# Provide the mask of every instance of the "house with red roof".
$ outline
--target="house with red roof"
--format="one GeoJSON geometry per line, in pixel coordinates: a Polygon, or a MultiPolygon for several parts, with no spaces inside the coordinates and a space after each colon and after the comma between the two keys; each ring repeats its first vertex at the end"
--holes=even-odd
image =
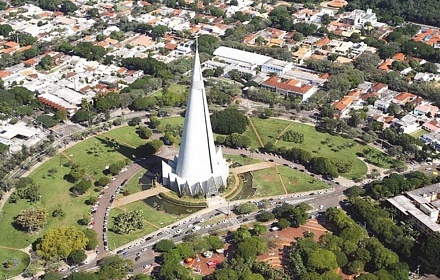
{"type": "Polygon", "coordinates": [[[281,94],[288,95],[293,95],[299,98],[304,101],[311,97],[315,93],[317,92],[318,88],[315,86],[309,84],[305,84],[299,81],[292,79],[283,79],[277,76],[275,76],[268,79],[261,84],[261,86],[281,94]]]}

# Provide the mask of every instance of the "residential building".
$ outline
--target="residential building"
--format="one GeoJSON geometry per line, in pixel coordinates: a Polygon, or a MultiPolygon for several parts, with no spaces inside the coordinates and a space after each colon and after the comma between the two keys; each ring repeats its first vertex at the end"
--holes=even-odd
{"type": "Polygon", "coordinates": [[[400,119],[394,118],[391,124],[391,126],[395,127],[399,133],[406,133],[408,134],[417,131],[419,128],[419,126],[417,118],[412,115],[407,114],[409,115],[406,115],[400,119]]]}
{"type": "Polygon", "coordinates": [[[400,93],[392,99],[392,102],[398,105],[403,106],[408,103],[414,100],[417,96],[413,94],[406,92],[402,92],[400,93]]]}
{"type": "Polygon", "coordinates": [[[437,232],[440,232],[439,216],[440,208],[440,184],[436,184],[417,189],[395,197],[387,199],[388,203],[395,209],[397,210],[397,215],[405,221],[411,221],[416,228],[425,235],[430,235],[437,232]]]}
{"type": "Polygon", "coordinates": [[[421,104],[414,108],[413,113],[414,115],[419,116],[424,116],[429,115],[430,117],[434,117],[437,113],[439,111],[438,107],[435,106],[427,103],[423,104],[421,104]]]}
{"type": "Polygon", "coordinates": [[[340,100],[332,105],[333,109],[334,107],[338,113],[339,117],[342,117],[347,116],[350,111],[349,109],[350,105],[354,102],[354,99],[351,97],[345,96],[347,97],[344,97],[340,100]]]}
{"type": "Polygon", "coordinates": [[[439,134],[436,132],[430,132],[430,133],[422,135],[419,139],[424,143],[430,146],[437,151],[440,151],[440,134],[439,134]]]}
{"type": "Polygon", "coordinates": [[[431,120],[426,122],[422,125],[422,127],[423,129],[428,131],[431,132],[440,133],[440,123],[436,120],[431,120]]]}

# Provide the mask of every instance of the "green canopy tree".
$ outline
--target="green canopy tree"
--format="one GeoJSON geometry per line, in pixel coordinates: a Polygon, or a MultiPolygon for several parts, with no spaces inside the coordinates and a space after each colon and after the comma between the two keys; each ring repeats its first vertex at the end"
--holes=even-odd
{"type": "Polygon", "coordinates": [[[25,230],[28,232],[33,232],[42,228],[46,222],[47,220],[47,211],[45,208],[41,207],[29,207],[31,208],[23,209],[15,218],[15,222],[20,228],[25,230]]]}
{"type": "Polygon", "coordinates": [[[121,259],[118,255],[114,256],[110,256],[102,259],[97,263],[100,267],[98,274],[99,279],[114,280],[123,279],[128,275],[129,270],[133,268],[133,261],[129,260],[125,260],[121,259]]]}
{"type": "Polygon", "coordinates": [[[79,250],[84,249],[88,241],[83,231],[75,226],[71,226],[67,227],[63,227],[51,229],[46,232],[46,233],[39,241],[36,245],[37,254],[44,258],[48,260],[53,258],[66,259],[73,250],[79,250]]]}

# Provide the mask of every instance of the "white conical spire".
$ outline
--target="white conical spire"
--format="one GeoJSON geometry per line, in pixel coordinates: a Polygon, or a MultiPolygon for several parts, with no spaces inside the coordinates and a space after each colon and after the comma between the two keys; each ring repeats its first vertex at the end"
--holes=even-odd
{"type": "Polygon", "coordinates": [[[215,170],[215,148],[207,102],[198,50],[196,49],[191,86],[187,105],[182,138],[176,172],[178,176],[187,179],[190,185],[197,182],[204,181],[212,177],[215,170]]]}
{"type": "Polygon", "coordinates": [[[181,192],[183,185],[189,187],[192,195],[196,195],[196,190],[202,189],[205,195],[209,195],[213,194],[212,188],[218,190],[219,185],[225,185],[229,171],[228,166],[220,151],[216,153],[208,108],[206,95],[204,86],[198,48],[196,47],[193,72],[187,105],[182,137],[177,164],[175,161],[169,164],[176,167],[175,168],[163,163],[163,176],[164,184],[172,185],[174,181],[178,186],[170,186],[174,189],[181,192]],[[220,181],[220,184],[215,183],[220,181]]]}

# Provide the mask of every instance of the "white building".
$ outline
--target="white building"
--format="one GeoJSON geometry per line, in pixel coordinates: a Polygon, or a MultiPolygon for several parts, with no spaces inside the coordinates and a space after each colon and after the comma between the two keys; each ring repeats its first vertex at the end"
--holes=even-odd
{"type": "Polygon", "coordinates": [[[221,46],[215,50],[213,54],[219,59],[224,61],[225,63],[239,66],[239,67],[253,70],[257,67],[261,66],[271,60],[271,57],[266,56],[253,53],[232,48],[226,47],[221,46]]]}
{"type": "Polygon", "coordinates": [[[206,197],[217,195],[221,186],[226,186],[229,173],[229,168],[227,162],[223,157],[221,148],[216,152],[211,125],[202,73],[198,51],[196,50],[193,73],[190,91],[188,99],[182,138],[178,157],[168,163],[162,162],[162,180],[164,185],[180,194],[193,196],[198,195],[203,195],[206,197]]]}
{"type": "Polygon", "coordinates": [[[440,231],[439,217],[440,201],[438,198],[440,194],[440,183],[432,185],[414,190],[387,200],[397,211],[397,213],[403,220],[411,220],[416,228],[426,235],[429,235],[440,231]]]}
{"type": "Polygon", "coordinates": [[[261,71],[265,73],[276,73],[277,75],[282,74],[284,74],[291,70],[293,66],[293,62],[288,62],[276,59],[272,59],[264,63],[261,67],[261,71]]]}

